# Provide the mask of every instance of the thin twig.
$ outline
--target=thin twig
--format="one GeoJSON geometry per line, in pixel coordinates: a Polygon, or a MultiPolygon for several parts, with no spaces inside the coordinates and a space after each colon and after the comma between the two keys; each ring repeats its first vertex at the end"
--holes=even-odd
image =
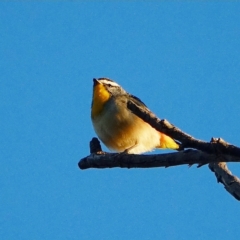
{"type": "Polygon", "coordinates": [[[228,171],[227,164],[224,162],[219,162],[215,163],[210,163],[209,166],[210,170],[214,172],[218,182],[222,183],[227,191],[239,201],[240,201],[240,179],[232,174],[229,170],[228,171]]]}

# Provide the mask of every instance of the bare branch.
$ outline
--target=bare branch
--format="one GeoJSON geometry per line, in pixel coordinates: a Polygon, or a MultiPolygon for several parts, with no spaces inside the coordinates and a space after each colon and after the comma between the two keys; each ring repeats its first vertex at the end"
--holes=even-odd
{"type": "MultiPolygon", "coordinates": [[[[80,160],[79,165],[80,169],[95,168],[111,168],[115,167],[128,168],[144,168],[163,167],[167,167],[180,165],[185,164],[195,164],[204,161],[204,164],[209,163],[205,161],[207,154],[193,150],[187,150],[177,153],[164,154],[152,155],[138,155],[122,153],[114,153],[96,154],[92,154],[80,160]]],[[[214,155],[212,155],[210,160],[214,161],[214,155]]]]}
{"type": "MultiPolygon", "coordinates": [[[[205,153],[201,151],[191,149],[183,151],[172,153],[165,154],[145,155],[140,155],[121,153],[106,153],[102,152],[101,147],[99,141],[95,138],[93,138],[90,144],[91,147],[91,154],[88,156],[80,160],[78,165],[80,169],[97,168],[111,168],[115,167],[128,168],[145,168],[162,167],[166,167],[182,165],[187,164],[189,165],[198,164],[201,166],[208,163],[219,161],[219,159],[216,155],[212,154],[205,153]],[[98,153],[92,151],[94,149],[96,149],[95,144],[98,146],[98,153]]],[[[240,158],[235,158],[231,156],[225,156],[225,160],[229,162],[240,162],[240,158]]]]}
{"type": "Polygon", "coordinates": [[[227,164],[224,162],[219,162],[217,163],[210,163],[209,166],[210,170],[214,172],[218,182],[222,183],[227,191],[232,195],[239,201],[240,201],[240,179],[232,174],[229,170],[228,171],[227,164]]]}
{"type": "Polygon", "coordinates": [[[80,160],[78,164],[80,169],[97,168],[111,168],[115,167],[128,168],[141,168],[164,167],[176,166],[186,164],[191,165],[198,164],[198,167],[209,163],[209,167],[215,174],[219,182],[223,184],[228,192],[234,196],[238,200],[240,200],[240,179],[239,179],[231,174],[227,167],[226,162],[240,162],[240,148],[237,147],[226,142],[220,138],[212,138],[210,142],[199,140],[184,132],[170,123],[166,120],[162,120],[156,117],[153,113],[130,101],[128,103],[128,107],[131,111],[156,129],[168,135],[179,142],[181,146],[181,150],[188,148],[193,148],[187,150],[168,154],[146,155],[138,155],[122,153],[103,153],[101,147],[99,140],[94,137],[90,143],[90,155],[80,160]],[[223,158],[225,162],[222,163],[223,158]]]}
{"type": "Polygon", "coordinates": [[[151,112],[129,100],[127,105],[130,110],[139,117],[148,123],[157,130],[162,132],[168,135],[174,139],[182,143],[182,148],[192,148],[200,150],[211,154],[220,153],[237,157],[240,157],[240,148],[230,144],[226,143],[223,139],[219,138],[212,138],[210,143],[196,139],[190,135],[182,131],[178,128],[173,125],[166,120],[161,120],[155,115],[151,112]]]}

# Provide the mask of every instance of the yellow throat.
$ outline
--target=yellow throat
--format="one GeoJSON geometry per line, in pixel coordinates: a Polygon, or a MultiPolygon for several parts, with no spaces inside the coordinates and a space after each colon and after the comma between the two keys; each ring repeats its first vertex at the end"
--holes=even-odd
{"type": "Polygon", "coordinates": [[[111,96],[109,92],[106,89],[103,84],[99,83],[100,82],[95,82],[94,85],[93,94],[92,105],[92,109],[91,114],[92,118],[93,118],[99,115],[103,109],[103,108],[105,104],[109,99],[111,96]]]}

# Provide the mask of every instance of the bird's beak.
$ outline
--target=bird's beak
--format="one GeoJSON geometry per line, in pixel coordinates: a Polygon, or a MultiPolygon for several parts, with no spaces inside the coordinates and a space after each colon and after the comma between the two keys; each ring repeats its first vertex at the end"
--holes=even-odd
{"type": "Polygon", "coordinates": [[[101,83],[95,78],[93,78],[93,83],[95,87],[97,85],[101,83]]]}

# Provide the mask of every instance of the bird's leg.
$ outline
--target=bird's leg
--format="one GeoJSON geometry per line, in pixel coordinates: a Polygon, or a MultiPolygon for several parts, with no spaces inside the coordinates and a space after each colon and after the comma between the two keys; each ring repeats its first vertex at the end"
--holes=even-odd
{"type": "MultiPolygon", "coordinates": [[[[134,145],[126,149],[122,152],[117,153],[116,158],[119,162],[120,167],[124,166],[126,164],[122,164],[124,163],[124,160],[121,158],[125,155],[127,154],[131,154],[129,152],[139,144],[135,143],[134,145]]],[[[130,168],[129,166],[128,168],[130,168]]]]}
{"type": "Polygon", "coordinates": [[[135,148],[138,144],[137,141],[134,145],[126,149],[122,152],[119,154],[130,154],[130,151],[135,148]]]}

